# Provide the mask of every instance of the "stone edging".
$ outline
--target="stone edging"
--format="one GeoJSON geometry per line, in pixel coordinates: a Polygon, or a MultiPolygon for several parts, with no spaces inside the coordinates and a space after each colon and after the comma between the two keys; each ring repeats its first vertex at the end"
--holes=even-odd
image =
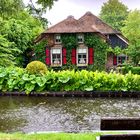
{"type": "Polygon", "coordinates": [[[123,98],[127,97],[138,98],[140,97],[140,91],[132,91],[134,92],[127,91],[123,92],[125,91],[89,91],[91,92],[85,91],[71,91],[65,92],[67,91],[59,92],[49,92],[45,91],[47,92],[32,92],[28,95],[24,93],[26,92],[0,92],[0,96],[41,96],[46,97],[44,96],[51,97],[83,97],[98,98],[110,97],[111,98],[119,98],[123,97],[123,98]]]}

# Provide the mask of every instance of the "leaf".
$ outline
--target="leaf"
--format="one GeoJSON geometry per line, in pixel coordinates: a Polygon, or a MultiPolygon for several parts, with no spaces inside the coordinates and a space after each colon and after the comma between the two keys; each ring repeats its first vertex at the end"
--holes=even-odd
{"type": "Polygon", "coordinates": [[[32,91],[34,90],[35,86],[35,85],[30,83],[26,83],[25,86],[25,90],[27,95],[28,94],[32,91]]]}
{"type": "Polygon", "coordinates": [[[69,77],[61,76],[62,77],[58,77],[58,81],[62,83],[66,83],[71,79],[69,77]]]}
{"type": "Polygon", "coordinates": [[[23,80],[26,81],[30,80],[29,75],[30,74],[24,74],[22,77],[23,80]]]}
{"type": "Polygon", "coordinates": [[[93,91],[93,86],[89,86],[89,87],[84,88],[85,91],[93,91]]]}
{"type": "Polygon", "coordinates": [[[36,83],[41,87],[45,85],[46,81],[45,77],[36,77],[36,83]]]}
{"type": "Polygon", "coordinates": [[[7,73],[5,71],[1,73],[0,72],[0,77],[5,77],[7,73]]]}

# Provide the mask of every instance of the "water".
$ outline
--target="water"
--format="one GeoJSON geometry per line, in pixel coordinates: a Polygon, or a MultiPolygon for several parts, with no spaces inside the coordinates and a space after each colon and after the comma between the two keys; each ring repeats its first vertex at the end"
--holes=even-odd
{"type": "Polygon", "coordinates": [[[20,131],[25,132],[52,131],[70,131],[68,132],[77,131],[81,131],[100,130],[100,118],[103,117],[140,117],[140,99],[130,99],[132,98],[124,99],[95,99],[89,98],[91,99],[81,98],[71,98],[37,97],[0,97],[0,132],[15,132],[20,131]]]}

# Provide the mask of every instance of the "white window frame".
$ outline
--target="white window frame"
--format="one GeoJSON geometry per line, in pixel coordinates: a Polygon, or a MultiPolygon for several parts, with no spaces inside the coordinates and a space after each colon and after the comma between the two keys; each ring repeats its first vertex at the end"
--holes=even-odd
{"type": "Polygon", "coordinates": [[[78,34],[77,37],[77,42],[80,43],[84,43],[84,34],[78,34]],[[81,39],[83,41],[78,41],[81,39]]]}
{"type": "Polygon", "coordinates": [[[88,64],[88,47],[78,47],[76,53],[76,60],[77,66],[87,66],[88,64]],[[85,63],[80,64],[82,63],[78,63],[78,54],[81,54],[77,52],[79,52],[79,49],[86,49],[86,63],[84,64],[85,63]]]}
{"type": "Polygon", "coordinates": [[[62,43],[61,39],[61,35],[60,34],[56,34],[55,37],[55,44],[61,44],[62,43]],[[59,40],[61,41],[56,41],[59,40]]]}
{"type": "Polygon", "coordinates": [[[51,66],[57,67],[58,66],[62,66],[62,47],[52,47],[51,50],[51,66]],[[60,51],[60,59],[61,63],[59,64],[54,64],[52,59],[53,51],[54,50],[56,49],[59,49],[60,51]]]}
{"type": "Polygon", "coordinates": [[[119,63],[119,57],[125,57],[125,61],[127,61],[127,55],[123,54],[119,54],[121,55],[117,55],[117,65],[122,65],[124,63],[119,63]]]}

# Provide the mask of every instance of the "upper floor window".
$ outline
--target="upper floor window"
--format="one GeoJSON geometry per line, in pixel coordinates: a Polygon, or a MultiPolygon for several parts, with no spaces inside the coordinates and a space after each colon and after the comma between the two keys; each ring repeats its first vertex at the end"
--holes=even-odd
{"type": "Polygon", "coordinates": [[[78,43],[84,43],[84,35],[83,34],[79,34],[78,36],[77,34],[77,39],[78,43]]]}
{"type": "Polygon", "coordinates": [[[57,44],[61,43],[61,36],[59,35],[55,35],[55,43],[59,43],[57,44]]]}
{"type": "Polygon", "coordinates": [[[77,48],[77,64],[80,65],[87,65],[88,61],[88,49],[86,48],[77,48]]]}

